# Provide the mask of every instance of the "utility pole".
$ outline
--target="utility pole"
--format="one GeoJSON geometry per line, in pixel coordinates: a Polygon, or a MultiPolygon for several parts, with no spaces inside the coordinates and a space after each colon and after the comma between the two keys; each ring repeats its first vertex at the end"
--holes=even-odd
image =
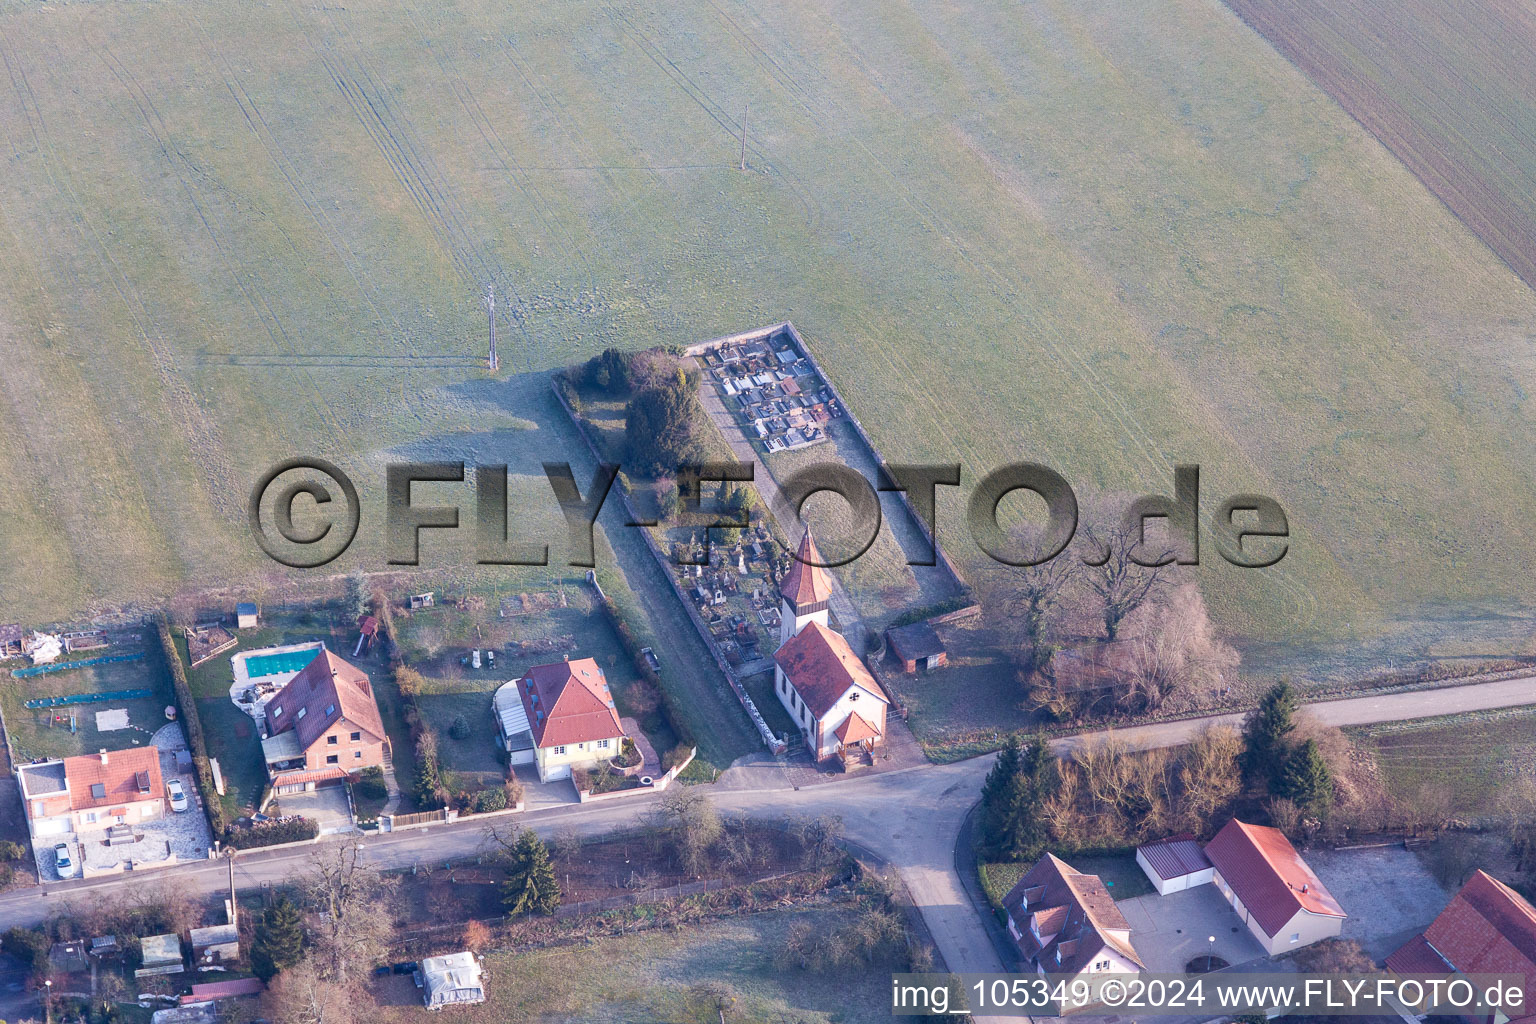
{"type": "Polygon", "coordinates": [[[227,851],[229,894],[229,907],[228,920],[230,925],[238,927],[238,922],[237,918],[238,908],[235,881],[234,866],[236,851],[235,847],[229,847],[227,851]]]}
{"type": "Polygon", "coordinates": [[[744,105],[742,124],[740,159],[740,170],[744,172],[747,170],[746,161],[747,127],[747,117],[749,109],[749,105],[744,105]]]}
{"type": "Polygon", "coordinates": [[[494,295],[494,284],[488,284],[485,300],[485,304],[488,315],[489,339],[489,368],[493,373],[499,369],[499,363],[496,340],[495,300],[494,295]]]}

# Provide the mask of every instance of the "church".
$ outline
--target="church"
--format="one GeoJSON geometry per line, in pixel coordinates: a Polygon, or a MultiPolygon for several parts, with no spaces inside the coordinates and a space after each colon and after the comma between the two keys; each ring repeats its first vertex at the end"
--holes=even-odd
{"type": "Polygon", "coordinates": [[[846,764],[860,758],[872,762],[874,751],[884,743],[888,702],[881,688],[843,636],[829,627],[829,605],[833,584],[809,530],[801,542],[794,564],[781,583],[781,643],[775,655],[775,694],[793,719],[800,727],[805,743],[817,761],[839,756],[846,764]]]}

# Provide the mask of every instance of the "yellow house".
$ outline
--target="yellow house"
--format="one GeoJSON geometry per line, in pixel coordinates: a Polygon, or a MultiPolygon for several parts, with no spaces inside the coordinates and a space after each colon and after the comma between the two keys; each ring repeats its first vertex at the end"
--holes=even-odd
{"type": "Polygon", "coordinates": [[[573,768],[590,768],[619,754],[625,735],[605,676],[595,660],[588,658],[532,667],[518,682],[517,688],[534,743],[534,759],[541,782],[570,778],[573,768]]]}

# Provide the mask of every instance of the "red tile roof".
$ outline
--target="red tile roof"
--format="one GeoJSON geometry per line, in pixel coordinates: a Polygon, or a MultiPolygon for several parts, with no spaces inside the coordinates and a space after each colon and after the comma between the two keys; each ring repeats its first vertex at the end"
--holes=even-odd
{"type": "Polygon", "coordinates": [[[1454,970],[1427,941],[1422,934],[1415,936],[1384,960],[1385,966],[1392,972],[1406,975],[1450,973],[1454,970]]]}
{"type": "Polygon", "coordinates": [[[780,589],[782,595],[798,610],[805,610],[828,601],[832,590],[831,581],[826,570],[819,564],[825,562],[807,528],[791,567],[781,582],[780,589]]]}
{"type": "Polygon", "coordinates": [[[377,741],[385,740],[385,731],[368,676],[326,648],[294,676],[266,706],[267,719],[273,735],[292,729],[296,730],[301,749],[307,750],[335,721],[344,720],[377,741]]]}
{"type": "Polygon", "coordinates": [[[871,739],[878,739],[881,735],[880,730],[857,713],[853,711],[835,731],[836,738],[845,745],[858,743],[871,739]]]}
{"type": "Polygon", "coordinates": [[[259,994],[266,988],[258,978],[244,978],[224,981],[193,985],[189,994],[180,996],[180,1004],[249,995],[259,994]]]}
{"type": "Polygon", "coordinates": [[[1092,964],[1104,949],[1112,949],[1139,967],[1145,966],[1129,940],[1130,926],[1098,876],[1081,873],[1052,854],[1047,854],[1009,891],[1002,904],[1022,936],[1017,942],[1025,958],[1037,960],[1050,973],[1076,973],[1092,964]],[[1035,939],[1030,931],[1031,920],[1039,921],[1042,941],[1035,939]]]}
{"type": "Polygon", "coordinates": [[[606,678],[594,659],[585,658],[533,667],[525,675],[518,686],[537,747],[544,748],[620,737],[624,734],[606,678]]]}
{"type": "Polygon", "coordinates": [[[1519,974],[1525,978],[1527,991],[1536,991],[1536,908],[1506,885],[1479,869],[1424,932],[1388,958],[1388,967],[1402,971],[1393,961],[1406,963],[1417,954],[1417,942],[1426,945],[1461,973],[1519,974]]]}
{"type": "Polygon", "coordinates": [[[66,758],[63,762],[72,810],[77,811],[154,799],[164,799],[164,788],[157,747],[149,746],[66,758]],[[92,790],[95,785],[102,785],[103,795],[94,797],[92,790]]]}
{"type": "Polygon", "coordinates": [[[773,657],[816,718],[824,716],[849,689],[856,686],[868,692],[881,703],[887,703],[880,687],[863,663],[853,653],[844,636],[813,620],[780,647],[773,657]]]}
{"type": "Polygon", "coordinates": [[[1271,939],[1301,910],[1320,916],[1346,918],[1346,913],[1279,829],[1247,824],[1233,818],[1205,847],[1205,855],[1271,939]]]}

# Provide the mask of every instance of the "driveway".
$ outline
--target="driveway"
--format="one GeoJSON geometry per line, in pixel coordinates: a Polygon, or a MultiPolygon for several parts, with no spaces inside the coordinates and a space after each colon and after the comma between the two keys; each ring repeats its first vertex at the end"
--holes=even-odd
{"type": "Polygon", "coordinates": [[[312,791],[275,797],[268,813],[273,816],[284,815],[300,815],[313,819],[318,823],[321,835],[349,832],[355,829],[345,788],[341,785],[319,787],[312,791]]]}
{"type": "Polygon", "coordinates": [[[1371,957],[1378,962],[1424,928],[1443,910],[1451,896],[1424,866],[1417,856],[1400,846],[1380,848],[1307,852],[1306,860],[1348,914],[1341,936],[1358,941],[1371,957]]]}
{"type": "Polygon", "coordinates": [[[1207,884],[1162,896],[1155,893],[1117,903],[1131,927],[1131,942],[1148,969],[1160,973],[1184,973],[1190,962],[1211,952],[1234,966],[1265,957],[1265,951],[1213,884],[1207,884]]]}

